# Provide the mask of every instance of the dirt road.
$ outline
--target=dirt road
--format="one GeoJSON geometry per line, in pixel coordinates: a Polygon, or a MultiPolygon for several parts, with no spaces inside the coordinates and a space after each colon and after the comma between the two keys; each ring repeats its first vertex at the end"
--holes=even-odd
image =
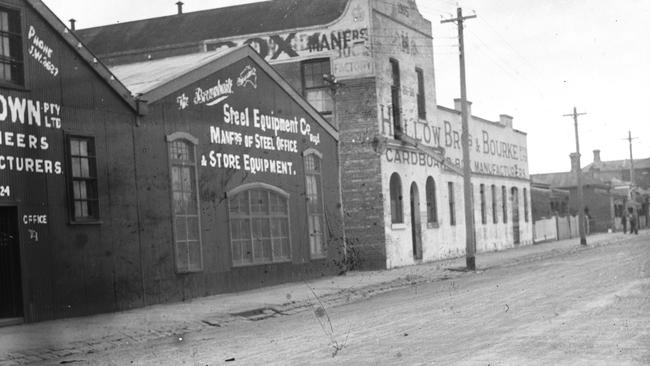
{"type": "Polygon", "coordinates": [[[543,365],[650,365],[650,235],[641,235],[602,246],[513,265],[498,266],[476,273],[465,273],[447,280],[421,284],[379,295],[366,300],[323,310],[315,304],[314,311],[256,321],[234,323],[222,328],[216,327],[203,331],[175,336],[108,352],[84,355],[83,359],[66,361],[74,364],[161,365],[350,364],[376,364],[543,365]]]}

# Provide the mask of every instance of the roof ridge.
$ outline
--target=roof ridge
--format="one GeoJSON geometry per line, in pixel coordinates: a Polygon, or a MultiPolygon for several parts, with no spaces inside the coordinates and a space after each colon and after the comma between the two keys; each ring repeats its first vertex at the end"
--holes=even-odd
{"type": "Polygon", "coordinates": [[[138,103],[136,99],[132,97],[128,89],[123,83],[114,76],[106,65],[101,62],[80,38],[80,37],[70,30],[47,5],[40,0],[24,0],[42,19],[47,24],[75,51],[85,62],[89,68],[98,74],[112,90],[121,97],[126,104],[130,106],[133,110],[138,111],[138,103]]]}
{"type": "Polygon", "coordinates": [[[84,31],[88,31],[99,28],[104,28],[108,27],[126,25],[139,22],[144,22],[153,20],[157,20],[174,17],[182,17],[194,15],[198,13],[204,13],[214,11],[222,10],[231,8],[242,7],[260,4],[261,3],[266,3],[274,1],[280,2],[281,1],[296,1],[294,0],[261,0],[255,2],[231,5],[222,7],[218,7],[207,9],[197,10],[188,12],[184,12],[180,14],[172,14],[132,20],[124,21],[123,22],[119,21],[115,23],[113,23],[91,27],[77,29],[76,32],[84,33],[84,31]]]}
{"type": "MultiPolygon", "coordinates": [[[[338,20],[345,14],[352,0],[272,0],[201,10],[180,14],[149,18],[76,30],[77,35],[82,39],[99,55],[107,58],[111,56],[128,58],[123,53],[132,51],[139,55],[158,50],[171,48],[180,52],[195,52],[203,47],[206,40],[226,40],[258,35],[277,37],[282,34],[296,32],[316,27],[325,27],[329,24],[338,20]]],[[[288,44],[292,38],[279,40],[288,44]]]]}

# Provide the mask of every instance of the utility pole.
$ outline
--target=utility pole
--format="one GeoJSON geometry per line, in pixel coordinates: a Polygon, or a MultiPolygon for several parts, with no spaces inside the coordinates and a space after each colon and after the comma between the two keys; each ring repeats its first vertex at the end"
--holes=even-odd
{"type": "Polygon", "coordinates": [[[637,138],[632,138],[631,131],[628,131],[628,138],[625,140],[628,140],[629,144],[630,162],[630,178],[631,186],[634,186],[634,164],[632,148],[632,140],[634,140],[637,138]]]}
{"type": "Polygon", "coordinates": [[[585,113],[578,113],[575,106],[572,114],[565,114],[564,117],[573,117],[574,121],[576,145],[575,164],[577,187],[577,201],[579,219],[578,217],[578,223],[580,238],[580,245],[587,246],[585,228],[584,202],[582,180],[582,175],[580,159],[579,137],[578,130],[578,116],[587,114],[585,113]]]}
{"type": "Polygon", "coordinates": [[[469,137],[468,114],[466,88],[465,61],[463,26],[463,22],[467,19],[476,18],[476,15],[467,16],[463,16],[461,7],[457,7],[457,17],[440,21],[441,23],[456,22],[458,30],[461,94],[462,143],[463,163],[464,198],[466,239],[466,269],[472,271],[476,269],[475,256],[476,247],[471,189],[471,169],[469,143],[469,137]]]}
{"type": "MultiPolygon", "coordinates": [[[[632,137],[631,132],[632,131],[628,130],[628,138],[626,139],[629,143],[630,161],[630,177],[629,198],[630,202],[635,202],[634,191],[634,184],[635,186],[634,179],[635,179],[634,164],[632,149],[632,140],[637,139],[632,137]]],[[[635,205],[633,214],[636,218],[638,226],[638,211],[635,205]]]]}

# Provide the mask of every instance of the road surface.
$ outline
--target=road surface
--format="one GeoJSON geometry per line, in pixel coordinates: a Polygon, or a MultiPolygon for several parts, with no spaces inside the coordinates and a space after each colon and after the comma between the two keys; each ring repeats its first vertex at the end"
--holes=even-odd
{"type": "Polygon", "coordinates": [[[67,364],[150,365],[351,365],[418,364],[500,365],[650,365],[650,234],[642,234],[597,247],[568,252],[552,257],[540,255],[539,259],[513,265],[497,266],[474,273],[464,273],[446,280],[414,285],[341,306],[321,308],[316,300],[312,311],[254,321],[243,321],[186,334],[180,332],[172,337],[132,345],[64,360],[67,364]]]}

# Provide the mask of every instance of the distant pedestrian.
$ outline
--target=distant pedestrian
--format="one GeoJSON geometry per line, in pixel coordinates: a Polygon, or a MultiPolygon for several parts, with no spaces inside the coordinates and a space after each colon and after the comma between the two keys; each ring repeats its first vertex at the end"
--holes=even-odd
{"type": "Polygon", "coordinates": [[[636,219],[634,213],[629,213],[630,230],[630,234],[634,234],[638,235],[638,231],[636,219]]]}
{"type": "Polygon", "coordinates": [[[626,234],[627,232],[627,215],[624,213],[621,218],[621,222],[623,227],[623,233],[626,234]]]}

